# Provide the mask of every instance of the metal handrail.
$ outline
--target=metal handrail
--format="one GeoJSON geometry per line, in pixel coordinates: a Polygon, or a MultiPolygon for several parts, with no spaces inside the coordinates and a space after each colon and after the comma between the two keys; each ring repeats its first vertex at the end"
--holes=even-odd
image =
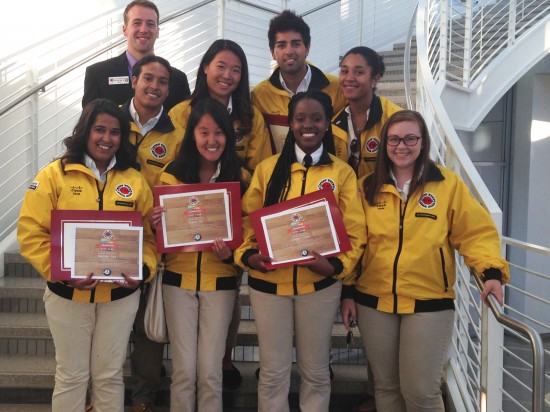
{"type": "MultiPolygon", "coordinates": [[[[126,37],[120,34],[115,37],[114,38],[113,42],[106,46],[104,46],[97,51],[92,53],[51,77],[31,88],[27,91],[1,109],[0,110],[0,117],[12,109],[17,106],[36,93],[45,89],[45,87],[49,85],[55,81],[99,56],[109,51],[122,44],[126,41],[126,37]]],[[[194,5],[173,13],[164,18],[160,19],[159,25],[161,25],[203,6],[216,1],[217,0],[205,0],[194,5]]]]}
{"type": "MultiPolygon", "coordinates": [[[[486,300],[487,305],[490,309],[498,323],[504,325],[522,335],[530,341],[533,351],[533,369],[532,412],[544,412],[544,374],[545,370],[544,347],[540,334],[533,328],[505,314],[503,310],[494,296],[489,295],[486,300]]],[[[480,293],[483,289],[483,282],[478,273],[471,269],[470,271],[476,283],[478,289],[480,293]]]]}
{"type": "Polygon", "coordinates": [[[414,10],[409,27],[407,35],[407,41],[405,41],[404,64],[404,72],[405,94],[407,106],[409,109],[414,110],[415,108],[412,101],[412,95],[411,78],[410,74],[411,70],[410,60],[414,29],[415,29],[416,17],[418,7],[418,3],[417,3],[414,10]]]}

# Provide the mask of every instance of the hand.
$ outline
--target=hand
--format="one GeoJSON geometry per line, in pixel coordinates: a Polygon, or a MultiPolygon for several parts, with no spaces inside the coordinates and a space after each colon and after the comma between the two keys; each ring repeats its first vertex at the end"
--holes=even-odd
{"type": "Polygon", "coordinates": [[[154,206],[150,211],[147,216],[147,218],[149,221],[153,229],[157,229],[155,228],[161,223],[162,215],[166,210],[166,208],[162,206],[154,206]]]}
{"type": "Polygon", "coordinates": [[[138,288],[141,282],[140,280],[136,279],[135,279],[124,273],[120,274],[124,277],[124,280],[116,280],[112,282],[114,283],[121,287],[129,289],[134,289],[138,288]]]}
{"type": "Polygon", "coordinates": [[[502,286],[500,280],[492,279],[485,281],[483,290],[481,296],[481,300],[486,303],[486,299],[489,294],[493,294],[501,306],[503,305],[503,295],[502,286]]]}
{"type": "Polygon", "coordinates": [[[248,266],[263,273],[267,273],[269,271],[268,270],[265,265],[265,262],[271,262],[271,258],[267,256],[259,254],[260,253],[255,253],[248,258],[248,266]]]}
{"type": "Polygon", "coordinates": [[[353,299],[349,298],[341,299],[341,304],[340,309],[341,315],[344,325],[348,332],[352,330],[352,325],[350,325],[350,321],[353,321],[355,327],[357,318],[357,312],[356,305],[353,299]]]}
{"type": "Polygon", "coordinates": [[[227,245],[221,238],[216,238],[213,243],[213,247],[212,250],[217,257],[222,261],[227,259],[231,257],[232,255],[232,251],[227,245]]]}
{"type": "Polygon", "coordinates": [[[328,259],[314,251],[312,251],[310,256],[314,259],[303,262],[300,262],[296,265],[307,267],[312,271],[322,276],[331,277],[334,273],[334,267],[328,260],[328,259]]]}
{"type": "Polygon", "coordinates": [[[66,281],[67,285],[68,285],[79,290],[94,290],[97,285],[99,281],[97,280],[92,280],[93,273],[89,272],[91,273],[88,273],[85,279],[74,279],[68,280],[66,281]]]}

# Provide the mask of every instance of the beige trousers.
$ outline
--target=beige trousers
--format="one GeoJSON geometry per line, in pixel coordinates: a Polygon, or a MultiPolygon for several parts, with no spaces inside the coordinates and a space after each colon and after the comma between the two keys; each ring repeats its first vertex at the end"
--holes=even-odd
{"type": "Polygon", "coordinates": [[[201,412],[222,412],[222,365],[228,328],[231,318],[236,295],[236,290],[222,291],[196,292],[169,285],[163,285],[163,297],[172,354],[172,362],[173,368],[171,390],[171,400],[170,411],[175,412],[194,412],[195,408],[201,412]]]}
{"type": "Polygon", "coordinates": [[[326,412],[329,408],[331,385],[329,374],[329,357],[332,328],[340,301],[341,281],[314,293],[294,296],[282,296],[264,293],[250,288],[250,297],[258,332],[260,356],[260,377],[258,385],[258,412],[282,412],[289,411],[288,398],[292,358],[293,340],[295,336],[296,360],[301,379],[299,393],[300,411],[305,412],[326,412]]]}
{"type": "Polygon", "coordinates": [[[45,308],[48,322],[53,338],[56,354],[56,363],[55,386],[52,398],[52,412],[84,412],[88,383],[91,379],[91,402],[94,407],[94,412],[124,412],[123,366],[126,359],[128,341],[139,302],[139,290],[127,297],[116,301],[101,303],[88,303],[76,302],[60,297],[46,289],[44,296],[45,308]]]}
{"type": "Polygon", "coordinates": [[[376,405],[378,412],[444,412],[444,407],[440,389],[443,368],[448,358],[448,350],[453,332],[454,310],[449,310],[401,315],[383,312],[357,304],[359,327],[374,375],[376,405]]]}

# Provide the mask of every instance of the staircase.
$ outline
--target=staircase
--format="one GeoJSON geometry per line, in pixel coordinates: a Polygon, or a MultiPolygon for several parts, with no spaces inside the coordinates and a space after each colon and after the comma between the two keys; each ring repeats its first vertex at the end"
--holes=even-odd
{"type": "MultiPolygon", "coordinates": [[[[16,252],[5,253],[5,276],[0,279],[0,410],[5,412],[48,411],[54,385],[55,363],[55,350],[44,311],[42,299],[46,283],[30,265],[16,252]]],[[[346,411],[362,401],[367,377],[360,336],[354,337],[354,342],[347,349],[345,328],[341,322],[335,322],[333,329],[333,360],[332,366],[335,376],[332,386],[331,411],[346,411]]],[[[258,367],[258,341],[248,294],[248,285],[241,288],[242,317],[234,357],[236,365],[243,375],[243,383],[238,390],[224,391],[224,411],[235,412],[256,411],[256,391],[257,383],[255,372],[258,367]]],[[[163,378],[156,402],[161,412],[168,411],[171,367],[171,356],[168,344],[165,350],[165,365],[167,377],[163,378]]],[[[293,367],[289,399],[292,411],[299,411],[298,402],[299,377],[296,368],[293,367]]],[[[128,358],[124,370],[126,389],[126,404],[131,406],[130,375],[130,363],[128,358]]],[[[132,343],[130,338],[127,355],[131,353],[132,343]]]]}

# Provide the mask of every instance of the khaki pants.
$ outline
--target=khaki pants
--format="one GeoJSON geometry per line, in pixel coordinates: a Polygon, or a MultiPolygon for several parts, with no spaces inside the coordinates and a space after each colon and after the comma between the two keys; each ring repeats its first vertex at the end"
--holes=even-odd
{"type": "Polygon", "coordinates": [[[383,312],[357,304],[359,327],[374,375],[376,405],[378,412],[400,412],[445,411],[440,390],[443,369],[448,357],[448,350],[453,332],[454,310],[449,310],[402,315],[383,312]]]}
{"type": "Polygon", "coordinates": [[[99,303],[90,303],[74,302],[58,296],[47,289],[44,296],[46,314],[56,350],[56,363],[55,386],[52,398],[52,412],[84,412],[88,383],[91,378],[91,401],[95,412],[113,411],[124,412],[124,398],[123,365],[126,358],[128,341],[139,302],[139,290],[125,298],[111,302],[99,303]]]}
{"type": "Polygon", "coordinates": [[[196,407],[198,411],[211,412],[221,412],[223,408],[222,399],[222,365],[228,328],[231,319],[235,298],[236,290],[201,292],[191,291],[168,285],[163,285],[163,297],[172,354],[173,371],[172,375],[170,411],[175,412],[194,412],[196,407]]]}
{"type": "Polygon", "coordinates": [[[260,377],[258,387],[258,411],[263,412],[282,412],[289,411],[288,398],[292,358],[293,336],[296,342],[296,361],[301,378],[299,394],[300,408],[302,412],[326,412],[329,408],[331,385],[329,374],[329,357],[332,328],[340,300],[341,282],[337,282],[329,287],[310,294],[293,296],[279,296],[250,289],[250,297],[258,332],[260,356],[260,377]]]}

